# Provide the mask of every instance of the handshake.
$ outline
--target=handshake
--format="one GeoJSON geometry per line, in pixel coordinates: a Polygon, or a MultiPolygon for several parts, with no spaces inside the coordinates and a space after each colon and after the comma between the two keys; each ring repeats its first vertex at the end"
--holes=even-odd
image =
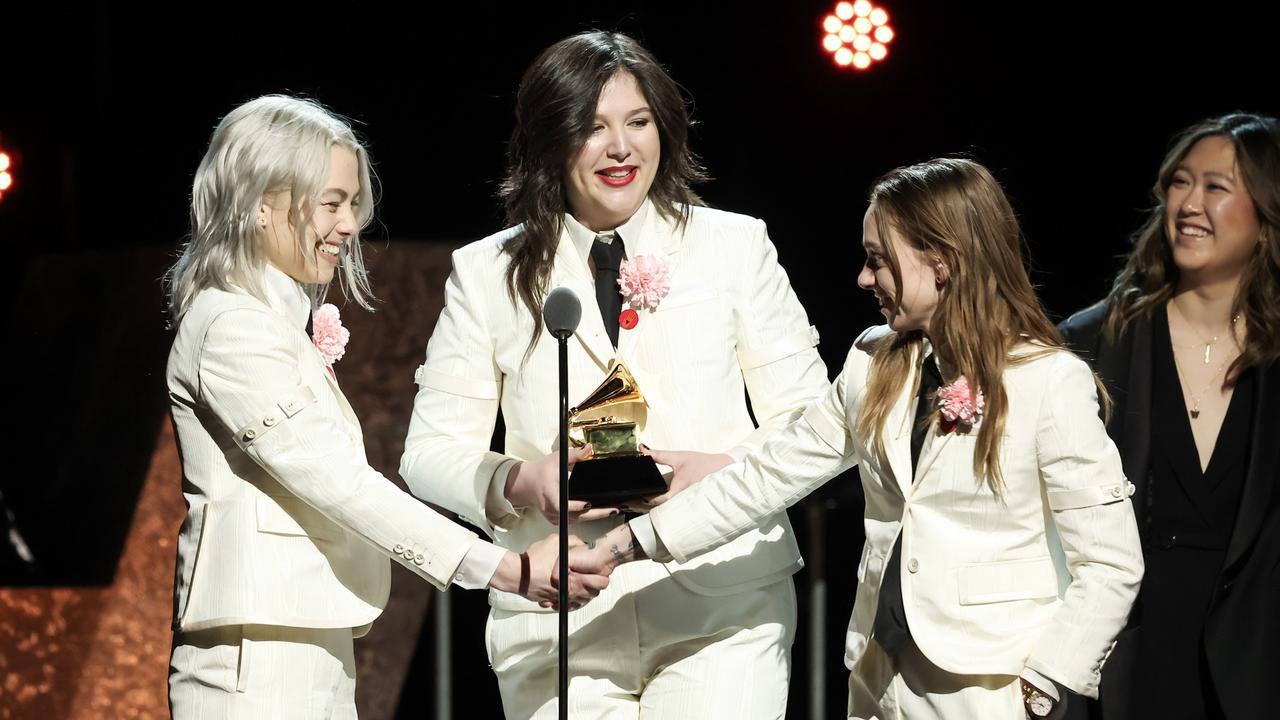
{"type": "MultiPolygon", "coordinates": [[[[608,584],[610,575],[618,565],[646,557],[636,541],[628,524],[624,523],[589,544],[574,536],[569,538],[569,609],[577,609],[596,597],[608,584]]],[[[523,595],[543,607],[558,608],[559,598],[558,536],[554,534],[536,542],[524,553],[508,552],[491,582],[494,588],[523,595]]],[[[673,468],[668,492],[630,504],[625,508],[595,508],[581,501],[571,501],[567,509],[571,521],[582,522],[616,515],[622,510],[646,512],[665,502],[707,475],[733,462],[729,455],[679,451],[654,451],[642,447],[656,462],[673,468]]],[[[539,460],[517,464],[509,471],[504,494],[515,508],[534,508],[553,524],[559,524],[559,494],[558,453],[552,453],[539,460]]],[[[590,445],[569,450],[569,465],[590,456],[590,445]]]]}

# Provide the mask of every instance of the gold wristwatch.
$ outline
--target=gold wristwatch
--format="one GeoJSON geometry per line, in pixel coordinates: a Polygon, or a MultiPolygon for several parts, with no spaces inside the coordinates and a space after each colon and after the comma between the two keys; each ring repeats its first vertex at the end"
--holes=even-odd
{"type": "Polygon", "coordinates": [[[1020,678],[1021,689],[1024,705],[1030,717],[1041,718],[1048,717],[1054,708],[1055,702],[1053,698],[1045,694],[1028,682],[1020,678]]]}

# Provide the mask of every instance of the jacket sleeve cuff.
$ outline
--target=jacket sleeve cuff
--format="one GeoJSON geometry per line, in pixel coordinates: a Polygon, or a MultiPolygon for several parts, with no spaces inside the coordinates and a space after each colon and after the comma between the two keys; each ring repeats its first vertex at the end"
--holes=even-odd
{"type": "Polygon", "coordinates": [[[505,556],[507,550],[480,539],[476,539],[465,554],[452,583],[466,590],[477,590],[487,588],[500,563],[505,556]]]}

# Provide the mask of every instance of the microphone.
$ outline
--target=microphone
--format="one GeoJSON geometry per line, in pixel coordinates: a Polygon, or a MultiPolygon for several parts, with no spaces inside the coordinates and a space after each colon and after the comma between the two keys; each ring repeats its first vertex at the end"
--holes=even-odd
{"type": "Polygon", "coordinates": [[[549,333],[559,339],[564,340],[573,334],[581,318],[582,310],[579,299],[573,291],[566,287],[556,287],[548,295],[543,306],[543,319],[549,333]]]}

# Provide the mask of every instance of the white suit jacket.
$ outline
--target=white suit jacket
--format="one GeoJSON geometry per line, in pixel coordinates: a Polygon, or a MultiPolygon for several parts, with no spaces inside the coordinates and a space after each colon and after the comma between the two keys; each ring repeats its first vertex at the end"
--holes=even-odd
{"type": "Polygon", "coordinates": [[[1010,404],[999,456],[1006,490],[1000,499],[975,477],[972,461],[977,433],[932,435],[911,474],[910,435],[915,403],[913,378],[903,387],[885,426],[886,467],[874,456],[869,440],[852,433],[866,387],[871,355],[855,346],[829,393],[805,411],[803,418],[766,442],[760,453],[710,476],[648,515],[662,552],[680,560],[695,557],[799,499],[841,471],[857,463],[866,495],[865,542],[858,568],[859,585],[846,640],[846,663],[851,669],[865,651],[872,629],[884,570],[899,532],[903,533],[901,583],[908,626],[922,653],[942,669],[959,674],[1018,674],[1027,666],[1076,692],[1096,698],[1101,666],[1128,616],[1143,570],[1140,542],[1118,453],[1102,425],[1093,377],[1087,365],[1067,351],[1058,351],[1007,369],[1003,379],[1010,404]]]}
{"type": "Polygon", "coordinates": [[[391,556],[438,588],[448,585],[477,537],[409,496],[367,465],[359,423],[304,328],[311,304],[298,284],[269,266],[264,277],[269,304],[244,293],[208,289],[199,293],[180,322],[168,361],[167,380],[183,468],[183,489],[189,511],[180,531],[175,586],[175,629],[188,631],[229,624],[266,624],[317,628],[366,626],[378,616],[388,596],[391,556]]]}
{"type": "MultiPolygon", "coordinates": [[[[635,329],[621,329],[617,355],[629,366],[650,406],[640,441],[653,448],[745,453],[829,387],[826,370],[816,350],[817,336],[789,283],[761,220],[696,206],[682,231],[647,202],[619,231],[629,256],[653,255],[668,265],[672,287],[655,312],[642,311],[635,329]],[[744,389],[749,392],[759,430],[752,425],[744,389]]],[[[540,458],[558,448],[557,343],[544,330],[526,358],[534,323],[526,307],[514,305],[507,293],[504,245],[519,234],[516,227],[456,250],[443,309],[416,377],[420,386],[400,470],[416,496],[451,510],[492,535],[504,547],[519,550],[555,530],[536,509],[514,510],[502,497],[507,471],[516,461],[540,458]],[[505,455],[489,451],[489,445],[499,407],[505,423],[505,455]]],[[[779,511],[731,544],[698,560],[666,566],[679,582],[701,594],[728,594],[788,577],[802,565],[786,514],[779,511]]],[[[568,216],[555,258],[549,287],[568,286],[582,302],[582,319],[569,345],[569,403],[577,404],[603,380],[615,354],[598,309],[588,257],[593,234],[568,216]]],[[[502,609],[539,611],[538,606],[514,595],[491,590],[491,605],[502,609]]],[[[597,537],[623,521],[616,518],[573,525],[572,532],[586,539],[597,537]]]]}

